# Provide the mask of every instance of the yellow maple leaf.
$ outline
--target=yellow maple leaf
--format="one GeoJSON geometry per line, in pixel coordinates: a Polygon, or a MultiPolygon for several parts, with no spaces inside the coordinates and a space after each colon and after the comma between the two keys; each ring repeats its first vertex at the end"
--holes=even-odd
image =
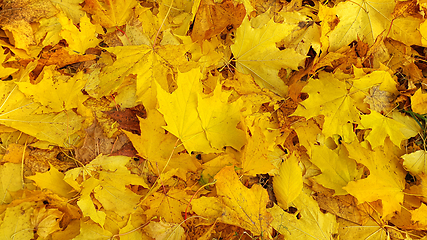
{"type": "Polygon", "coordinates": [[[188,171],[196,172],[201,166],[195,157],[187,154],[177,154],[185,149],[181,146],[176,146],[177,138],[170,133],[166,133],[162,127],[166,124],[162,115],[156,110],[149,110],[145,119],[139,118],[141,133],[140,135],[135,134],[125,131],[126,134],[133,144],[140,156],[149,161],[150,170],[156,173],[163,170],[167,172],[172,169],[177,169],[177,176],[183,179],[186,179],[186,175],[188,171]],[[171,153],[175,153],[172,156],[171,153]]]}
{"type": "Polygon", "coordinates": [[[380,35],[383,31],[388,30],[391,23],[393,11],[396,3],[394,1],[384,0],[356,0],[354,1],[340,2],[335,8],[336,13],[338,16],[340,21],[334,30],[329,33],[330,47],[329,51],[335,51],[343,46],[347,45],[351,42],[355,40],[361,39],[370,45],[374,43],[378,35],[380,35]]]}
{"type": "Polygon", "coordinates": [[[180,139],[183,143],[188,152],[197,151],[209,153],[213,151],[206,137],[197,111],[198,101],[198,96],[201,92],[202,87],[200,82],[201,74],[198,69],[193,69],[192,71],[185,73],[178,73],[177,83],[179,88],[171,94],[168,93],[159,89],[158,92],[159,111],[163,114],[166,122],[168,124],[165,129],[180,139]]]}
{"type": "Polygon", "coordinates": [[[411,214],[411,220],[415,222],[417,222],[423,225],[427,225],[427,205],[423,203],[422,203],[420,207],[414,210],[410,210],[411,214]]]}
{"type": "Polygon", "coordinates": [[[79,233],[81,233],[72,239],[74,240],[78,240],[97,239],[106,239],[111,238],[114,234],[100,226],[100,225],[91,221],[85,221],[82,219],[80,219],[80,229],[79,233]]]}
{"type": "Polygon", "coordinates": [[[71,50],[80,54],[84,54],[88,48],[96,47],[101,40],[97,39],[96,26],[91,23],[89,18],[85,14],[80,20],[80,29],[77,28],[72,21],[62,14],[58,14],[58,20],[62,26],[62,29],[60,34],[67,42],[71,50]]]}
{"type": "Polygon", "coordinates": [[[242,146],[246,143],[245,134],[242,130],[235,128],[240,121],[240,110],[242,107],[242,101],[239,99],[231,103],[228,102],[230,96],[232,92],[230,91],[226,92],[222,91],[222,85],[217,84],[212,96],[204,99],[200,93],[198,96],[198,104],[197,111],[198,111],[202,126],[212,148],[219,149],[223,148],[225,146],[230,146],[237,150],[240,150],[242,146]]]}
{"type": "Polygon", "coordinates": [[[91,219],[101,224],[105,221],[105,211],[113,211],[120,216],[125,216],[133,212],[139,201],[142,196],[135,193],[125,186],[132,184],[148,188],[147,184],[143,178],[131,173],[125,165],[129,162],[130,157],[122,156],[109,156],[100,155],[83,168],[76,168],[69,171],[72,174],[67,174],[67,181],[73,186],[76,184],[73,178],[77,178],[81,171],[84,175],[88,170],[92,173],[90,178],[88,178],[80,184],[82,195],[78,204],[86,216],[90,216],[91,219]],[[97,201],[103,206],[103,211],[96,210],[92,197],[95,197],[97,201]]]}
{"type": "Polygon", "coordinates": [[[62,197],[70,198],[74,196],[76,192],[72,193],[73,188],[63,180],[64,178],[64,174],[58,171],[54,166],[50,165],[50,170],[44,173],[36,173],[36,175],[30,176],[26,178],[33,180],[36,184],[36,185],[42,189],[48,189],[62,197]]]}
{"type": "Polygon", "coordinates": [[[185,231],[183,227],[179,224],[168,223],[161,220],[159,221],[161,222],[150,222],[144,229],[149,236],[158,240],[168,239],[173,240],[180,240],[185,238],[185,231]]]}
{"type": "Polygon", "coordinates": [[[46,238],[51,234],[62,229],[60,227],[59,225],[64,215],[64,213],[55,208],[51,208],[47,209],[46,206],[43,206],[40,208],[35,209],[31,218],[31,223],[34,225],[38,235],[44,238],[46,238]]]}
{"type": "MultiPolygon", "coordinates": [[[[371,113],[367,115],[362,115],[361,123],[364,129],[371,128],[372,130],[366,138],[371,144],[372,148],[376,148],[377,146],[384,145],[385,138],[388,136],[393,143],[397,146],[400,146],[401,141],[408,138],[403,134],[401,129],[405,129],[407,126],[391,118],[386,117],[375,111],[371,109],[371,113]]],[[[412,136],[414,136],[418,133],[416,133],[412,136]]]]}
{"type": "Polygon", "coordinates": [[[302,171],[298,164],[298,159],[294,152],[292,155],[283,162],[279,168],[279,174],[274,176],[273,181],[273,187],[276,198],[278,203],[283,209],[287,209],[290,203],[298,197],[301,192],[303,188],[302,171]]]}
{"type": "Polygon", "coordinates": [[[243,131],[236,128],[237,123],[240,122],[240,109],[241,103],[238,101],[232,103],[228,103],[228,97],[230,93],[223,93],[220,86],[214,91],[212,96],[204,98],[202,94],[202,88],[200,80],[201,74],[198,69],[194,69],[186,73],[178,73],[177,83],[179,88],[170,94],[161,89],[158,92],[159,111],[163,114],[167,124],[164,128],[176,136],[181,140],[188,151],[196,151],[208,153],[220,151],[224,146],[231,146],[239,150],[245,142],[243,131]]]}
{"type": "Polygon", "coordinates": [[[80,193],[81,194],[80,198],[77,202],[77,204],[85,217],[90,217],[94,222],[99,224],[102,226],[104,226],[106,215],[105,211],[99,210],[98,210],[93,201],[90,195],[96,186],[98,186],[100,182],[99,180],[94,178],[91,178],[83,182],[81,186],[82,190],[80,193]]]}
{"type": "Polygon", "coordinates": [[[211,160],[203,164],[203,169],[204,169],[201,175],[202,179],[200,180],[204,183],[208,183],[210,179],[214,177],[222,168],[226,166],[237,165],[238,163],[237,159],[231,154],[224,154],[226,155],[222,155],[218,156],[211,160]]]}
{"type": "Polygon", "coordinates": [[[52,2],[57,8],[62,10],[66,15],[68,18],[72,20],[74,24],[75,24],[79,23],[80,19],[86,14],[82,9],[81,5],[79,5],[85,1],[83,0],[63,0],[59,2],[55,1],[52,2]]]}
{"type": "Polygon", "coordinates": [[[322,171],[322,174],[314,177],[317,182],[325,187],[335,190],[335,195],[344,195],[349,194],[343,189],[350,181],[354,181],[360,179],[363,173],[363,168],[357,170],[356,162],[352,159],[348,158],[347,151],[339,146],[336,150],[332,150],[324,145],[319,146],[312,146],[312,156],[310,160],[312,162],[322,171]]]}
{"type": "Polygon", "coordinates": [[[341,219],[339,219],[340,227],[338,233],[341,239],[347,240],[356,239],[369,239],[388,240],[390,234],[384,226],[374,220],[370,219],[362,225],[349,221],[344,221],[341,219]]]}
{"type": "Polygon", "coordinates": [[[403,190],[405,187],[405,179],[406,173],[400,164],[398,158],[392,153],[394,146],[390,141],[386,141],[385,147],[380,146],[374,149],[374,151],[364,148],[356,141],[351,144],[345,144],[345,146],[349,152],[349,157],[366,166],[370,170],[370,175],[366,178],[355,181],[349,182],[343,189],[357,198],[360,203],[365,202],[372,202],[380,199],[382,200],[383,210],[382,215],[387,218],[390,217],[393,212],[400,211],[404,195],[403,190]]]}
{"type": "Polygon", "coordinates": [[[156,84],[160,85],[162,89],[169,91],[168,76],[176,68],[180,68],[181,66],[190,65],[185,56],[187,46],[181,45],[168,45],[152,47],[144,44],[136,46],[128,46],[110,47],[105,50],[116,55],[116,59],[113,64],[109,64],[105,67],[94,80],[97,80],[96,86],[100,86],[98,97],[112,93],[121,85],[126,77],[131,74],[137,75],[136,86],[136,93],[138,100],[142,101],[145,107],[149,109],[154,109],[157,103],[156,98],[156,84]]]}
{"type": "Polygon", "coordinates": [[[21,164],[11,163],[6,163],[0,166],[0,204],[6,204],[11,202],[12,201],[12,197],[10,193],[16,191],[21,190],[23,187],[22,183],[21,168],[21,164]]]}
{"type": "Polygon", "coordinates": [[[168,191],[167,194],[157,192],[150,196],[145,199],[142,204],[149,208],[145,212],[148,218],[155,216],[159,216],[163,218],[166,222],[171,223],[179,223],[183,221],[182,213],[186,210],[188,203],[192,196],[187,194],[186,192],[175,188],[168,191]]]}
{"type": "Polygon", "coordinates": [[[53,17],[49,18],[44,18],[39,21],[40,26],[34,34],[36,42],[38,42],[41,47],[43,47],[51,45],[53,46],[57,44],[62,38],[60,34],[62,27],[57,17],[53,17]]]}
{"type": "Polygon", "coordinates": [[[310,119],[306,121],[299,121],[292,125],[292,129],[294,129],[297,134],[299,140],[299,144],[303,146],[304,146],[307,151],[308,154],[311,155],[312,147],[312,143],[315,143],[317,140],[319,135],[321,135],[321,130],[314,120],[315,119],[310,119]]]}
{"type": "Polygon", "coordinates": [[[229,166],[224,168],[214,177],[217,181],[216,185],[218,197],[223,203],[225,207],[225,211],[221,216],[220,221],[229,224],[239,226],[250,231],[255,235],[269,236],[271,233],[270,223],[272,219],[266,208],[266,205],[268,201],[268,195],[266,190],[259,185],[255,185],[250,189],[247,188],[240,182],[238,177],[234,170],[234,166],[229,166]]]}
{"type": "Polygon", "coordinates": [[[417,90],[411,98],[411,107],[413,111],[419,114],[426,114],[427,112],[427,94],[424,93],[423,95],[422,90],[421,88],[417,90]]]}
{"type": "Polygon", "coordinates": [[[243,172],[247,175],[255,176],[257,174],[273,173],[271,172],[276,169],[271,160],[272,160],[270,155],[271,151],[269,149],[270,142],[266,142],[266,137],[263,131],[260,126],[262,121],[262,117],[252,120],[248,119],[248,127],[251,133],[247,132],[247,140],[248,142],[243,150],[241,159],[242,163],[243,172]]]}
{"type": "Polygon", "coordinates": [[[403,164],[406,169],[414,175],[423,173],[426,174],[427,172],[427,155],[426,151],[422,150],[417,151],[409,154],[405,154],[400,157],[404,159],[403,164]]]}
{"type": "Polygon", "coordinates": [[[216,197],[207,197],[203,196],[197,199],[193,199],[191,202],[192,209],[197,215],[205,217],[213,221],[219,218],[223,212],[223,207],[221,201],[216,197]]]}
{"type": "Polygon", "coordinates": [[[85,3],[84,10],[91,14],[95,22],[98,23],[104,27],[108,28],[125,25],[130,18],[132,13],[131,9],[138,5],[138,2],[134,0],[115,0],[111,1],[101,0],[86,0],[85,3]]]}
{"type": "Polygon", "coordinates": [[[322,213],[316,201],[304,191],[293,201],[293,205],[297,208],[298,212],[295,214],[291,214],[286,212],[275,204],[274,207],[269,209],[269,213],[273,215],[273,220],[271,224],[278,232],[282,234],[288,239],[322,239],[326,240],[333,239],[333,235],[337,233],[338,227],[335,216],[330,213],[322,213]]]}
{"type": "Polygon", "coordinates": [[[45,112],[60,112],[64,110],[70,110],[77,107],[88,98],[80,91],[84,86],[86,82],[83,78],[83,73],[79,72],[73,77],[68,77],[58,73],[55,69],[56,65],[54,65],[44,67],[37,84],[33,84],[29,82],[21,82],[15,83],[19,86],[19,90],[24,93],[27,97],[31,98],[45,106],[50,111],[42,111],[45,112]]]}
{"type": "Polygon", "coordinates": [[[0,123],[19,130],[41,140],[50,142],[62,146],[66,146],[70,136],[79,130],[80,130],[83,119],[73,111],[63,111],[59,113],[36,114],[43,108],[39,103],[34,102],[29,99],[19,90],[17,85],[13,82],[0,81],[0,123]]]}
{"type": "Polygon", "coordinates": [[[325,120],[322,131],[325,135],[327,137],[337,134],[343,137],[345,141],[351,140],[352,124],[355,123],[360,123],[359,111],[355,108],[355,103],[349,91],[346,83],[337,79],[331,74],[324,73],[324,74],[319,75],[319,79],[310,79],[309,83],[304,87],[303,91],[309,93],[309,98],[303,101],[292,115],[303,116],[309,119],[316,116],[321,115],[325,116],[325,120]]]}
{"type": "Polygon", "coordinates": [[[30,219],[37,204],[37,202],[24,202],[16,206],[11,206],[6,208],[2,221],[0,223],[0,236],[6,239],[14,239],[12,238],[21,239],[32,239],[34,236],[34,231],[33,233],[34,226],[31,222],[30,219]]]}
{"type": "Polygon", "coordinates": [[[259,85],[272,91],[284,97],[287,92],[287,87],[278,75],[280,68],[288,68],[296,70],[301,63],[305,60],[305,56],[298,53],[293,49],[287,49],[280,51],[276,46],[276,42],[278,42],[290,34],[299,25],[294,25],[283,23],[281,24],[275,23],[272,18],[266,25],[259,28],[253,28],[247,17],[245,18],[241,25],[237,30],[235,43],[231,47],[236,63],[236,69],[240,72],[246,74],[251,74],[259,85]]]}

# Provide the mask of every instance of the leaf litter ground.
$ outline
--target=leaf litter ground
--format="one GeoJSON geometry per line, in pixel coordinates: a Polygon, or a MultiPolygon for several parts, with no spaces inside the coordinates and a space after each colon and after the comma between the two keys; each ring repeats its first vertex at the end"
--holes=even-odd
{"type": "Polygon", "coordinates": [[[83,0],[59,2],[46,0],[15,0],[0,3],[0,147],[0,237],[20,239],[393,239],[423,239],[427,235],[426,150],[427,99],[425,91],[427,32],[425,18],[427,6],[422,1],[360,0],[338,1],[215,1],[207,0],[187,1],[83,0]]]}

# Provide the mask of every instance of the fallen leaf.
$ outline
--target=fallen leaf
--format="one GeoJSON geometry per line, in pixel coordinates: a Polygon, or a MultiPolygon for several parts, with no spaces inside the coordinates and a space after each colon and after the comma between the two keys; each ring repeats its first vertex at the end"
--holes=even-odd
{"type": "Polygon", "coordinates": [[[335,195],[344,195],[349,194],[343,189],[350,181],[355,181],[360,179],[363,173],[363,168],[358,169],[356,162],[348,157],[348,153],[344,148],[340,147],[334,150],[329,149],[326,145],[315,146],[312,146],[312,156],[310,161],[314,163],[323,172],[319,175],[314,177],[315,181],[327,188],[333,189],[335,191],[335,195]]]}
{"type": "Polygon", "coordinates": [[[372,148],[376,148],[377,146],[384,145],[384,141],[388,136],[392,142],[399,147],[402,140],[407,139],[400,129],[405,128],[405,125],[391,118],[386,117],[375,111],[371,109],[371,113],[368,115],[361,115],[361,123],[364,128],[371,128],[372,130],[366,138],[371,144],[372,148]]]}
{"type": "Polygon", "coordinates": [[[400,211],[404,195],[403,190],[405,186],[405,176],[406,174],[402,166],[398,164],[398,159],[390,150],[393,146],[391,142],[387,141],[384,147],[378,147],[373,150],[369,150],[361,146],[359,143],[345,144],[346,147],[349,152],[349,157],[354,159],[359,163],[364,165],[370,170],[370,175],[366,178],[355,181],[349,182],[343,189],[357,198],[360,203],[367,202],[372,202],[379,199],[382,200],[383,210],[382,215],[387,218],[391,217],[393,212],[400,211]]]}
{"type": "Polygon", "coordinates": [[[21,190],[23,188],[22,183],[21,168],[21,164],[11,163],[6,163],[0,166],[0,204],[6,204],[11,202],[12,200],[11,193],[15,191],[21,190]]]}
{"type": "Polygon", "coordinates": [[[117,26],[122,26],[128,21],[131,16],[131,9],[135,7],[138,3],[134,0],[115,0],[111,1],[99,0],[85,0],[85,5],[83,9],[84,10],[93,15],[93,18],[97,24],[98,23],[104,27],[109,28],[117,26]]]}
{"type": "Polygon", "coordinates": [[[0,226],[0,235],[6,238],[13,239],[13,238],[22,239],[32,239],[34,236],[33,228],[34,230],[34,225],[32,224],[30,219],[36,206],[36,202],[24,202],[16,206],[9,207],[5,210],[3,220],[0,226]]]}
{"type": "Polygon", "coordinates": [[[307,193],[303,192],[292,202],[298,210],[298,213],[292,214],[286,212],[275,204],[274,207],[269,209],[269,213],[273,216],[273,221],[271,224],[278,232],[291,239],[309,239],[311,238],[328,240],[333,238],[333,235],[337,233],[337,229],[338,225],[336,221],[335,216],[329,213],[325,214],[321,212],[317,203],[307,193]],[[297,215],[301,215],[298,218],[297,215]]]}
{"type": "Polygon", "coordinates": [[[215,2],[212,0],[201,0],[196,16],[191,36],[193,41],[196,42],[208,39],[220,33],[225,29],[229,27],[236,29],[240,26],[246,14],[243,4],[236,4],[231,0],[226,0],[220,3],[215,2]]]}
{"type": "Polygon", "coordinates": [[[71,50],[76,53],[84,54],[88,48],[96,47],[101,40],[97,39],[96,26],[91,23],[89,18],[85,14],[80,20],[80,28],[78,29],[73,23],[73,22],[63,15],[59,14],[58,19],[62,27],[62,29],[60,34],[67,42],[71,50]]]}
{"type": "Polygon", "coordinates": [[[144,229],[147,233],[148,235],[157,240],[180,240],[184,238],[185,238],[184,232],[185,234],[184,228],[179,224],[168,223],[161,221],[159,222],[150,222],[144,229]]]}
{"type": "Polygon", "coordinates": [[[301,192],[303,188],[303,184],[302,173],[300,166],[298,164],[298,160],[297,155],[293,154],[282,163],[279,168],[279,174],[274,176],[273,181],[273,187],[277,202],[283,209],[287,209],[290,204],[296,199],[301,192]]]}
{"type": "Polygon", "coordinates": [[[403,166],[410,172],[415,175],[418,174],[426,174],[427,172],[426,152],[423,150],[418,150],[418,151],[410,153],[411,154],[405,154],[400,157],[404,159],[403,164],[403,166]]]}
{"type": "Polygon", "coordinates": [[[291,33],[297,26],[284,23],[280,24],[276,23],[271,19],[266,25],[259,28],[253,28],[248,18],[244,18],[242,25],[236,30],[236,41],[231,47],[236,63],[236,68],[239,72],[252,75],[257,84],[272,91],[281,96],[285,96],[287,92],[287,87],[278,75],[281,68],[297,69],[300,64],[305,60],[304,56],[297,53],[292,49],[287,49],[280,51],[276,46],[276,42],[278,42],[291,33]]]}
{"type": "Polygon", "coordinates": [[[268,236],[271,234],[271,229],[270,224],[272,219],[266,208],[267,203],[269,199],[268,196],[267,191],[259,185],[255,185],[250,189],[246,188],[239,180],[233,166],[224,167],[215,177],[217,181],[216,186],[219,198],[226,207],[225,213],[222,214],[220,221],[229,224],[239,226],[250,231],[257,236],[261,235],[268,236]]]}
{"type": "Polygon", "coordinates": [[[33,180],[36,184],[36,185],[42,189],[48,189],[57,194],[60,196],[68,198],[72,198],[77,193],[72,191],[72,187],[63,180],[64,176],[64,174],[58,171],[54,166],[50,165],[50,169],[48,172],[42,173],[36,173],[36,175],[27,177],[29,179],[33,180]]]}
{"type": "Polygon", "coordinates": [[[370,45],[372,45],[376,39],[383,31],[388,30],[392,19],[392,14],[394,10],[395,3],[387,0],[367,1],[369,0],[356,0],[352,1],[339,3],[335,8],[336,13],[338,16],[340,21],[334,30],[329,33],[330,47],[329,51],[335,51],[343,46],[347,45],[351,42],[360,38],[370,45]]]}
{"type": "Polygon", "coordinates": [[[46,209],[46,206],[43,206],[40,208],[35,209],[31,217],[31,222],[35,229],[37,229],[37,234],[42,237],[45,238],[49,236],[51,234],[62,229],[60,228],[59,224],[65,214],[57,209],[46,209]]]}
{"type": "Polygon", "coordinates": [[[356,109],[354,100],[351,96],[346,83],[337,79],[331,74],[324,74],[318,79],[313,79],[304,87],[303,92],[309,93],[309,98],[301,103],[292,115],[299,116],[303,116],[307,119],[320,115],[325,116],[322,132],[327,137],[337,134],[343,137],[345,142],[350,140],[351,136],[348,132],[353,129],[352,123],[359,124],[360,120],[359,111],[356,109]]]}

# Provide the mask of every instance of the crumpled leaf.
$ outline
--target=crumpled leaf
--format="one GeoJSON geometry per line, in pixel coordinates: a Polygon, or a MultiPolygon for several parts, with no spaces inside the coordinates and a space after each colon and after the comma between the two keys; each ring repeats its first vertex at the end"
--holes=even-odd
{"type": "Polygon", "coordinates": [[[250,189],[248,189],[240,182],[238,177],[234,170],[234,166],[224,167],[215,177],[217,181],[216,185],[218,197],[223,203],[226,208],[224,213],[222,215],[220,221],[229,224],[239,226],[250,231],[257,236],[261,235],[265,236],[269,236],[271,232],[270,224],[272,219],[270,214],[267,212],[266,205],[268,201],[268,195],[266,190],[259,185],[255,185],[250,189]]]}
{"type": "Polygon", "coordinates": [[[305,57],[297,53],[292,49],[287,49],[280,51],[276,46],[276,42],[278,42],[291,33],[298,25],[290,25],[285,23],[279,24],[271,20],[264,26],[259,28],[252,28],[248,18],[245,18],[236,32],[236,38],[235,42],[231,47],[236,63],[236,68],[239,72],[252,75],[257,83],[262,87],[267,88],[281,96],[285,96],[287,92],[287,87],[278,75],[280,68],[289,68],[295,70],[304,61],[305,57]]]}
{"type": "Polygon", "coordinates": [[[238,28],[243,20],[246,14],[243,4],[235,4],[232,0],[227,0],[220,3],[216,2],[212,0],[202,0],[197,11],[191,36],[194,42],[201,41],[212,37],[220,33],[229,26],[231,25],[235,28],[238,28]]]}

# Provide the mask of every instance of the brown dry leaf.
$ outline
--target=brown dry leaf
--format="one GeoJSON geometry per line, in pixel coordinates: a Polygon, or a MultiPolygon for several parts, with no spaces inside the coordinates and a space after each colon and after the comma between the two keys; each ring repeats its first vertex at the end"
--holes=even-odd
{"type": "Polygon", "coordinates": [[[83,163],[87,163],[94,159],[100,154],[110,154],[115,152],[122,148],[125,144],[129,142],[129,141],[125,134],[122,133],[114,138],[110,138],[106,137],[102,128],[96,120],[91,126],[86,129],[86,135],[84,143],[80,148],[76,150],[76,158],[83,163]]]}
{"type": "Polygon", "coordinates": [[[196,15],[195,21],[193,29],[191,36],[193,42],[199,42],[200,45],[202,40],[208,39],[220,33],[225,29],[229,31],[232,29],[237,29],[242,22],[245,16],[246,12],[243,4],[236,4],[234,0],[226,0],[221,3],[214,2],[214,0],[202,0],[196,15]]]}
{"type": "Polygon", "coordinates": [[[140,135],[141,134],[140,125],[138,118],[138,117],[142,118],[146,118],[146,113],[144,107],[145,106],[139,105],[132,108],[127,108],[123,110],[119,111],[115,109],[105,112],[108,115],[112,118],[119,123],[121,129],[131,132],[134,134],[140,135]]]}

